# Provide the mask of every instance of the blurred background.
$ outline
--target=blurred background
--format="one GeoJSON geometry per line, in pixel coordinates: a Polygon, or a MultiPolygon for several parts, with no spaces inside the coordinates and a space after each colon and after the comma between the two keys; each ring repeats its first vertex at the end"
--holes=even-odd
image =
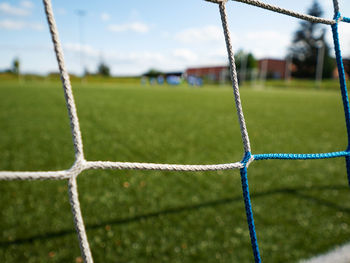
{"type": "MultiPolygon", "coordinates": [[[[137,3],[106,1],[100,3],[81,1],[54,1],[53,6],[69,72],[75,77],[88,77],[92,75],[98,75],[114,77],[139,77],[143,75],[155,77],[161,76],[165,79],[170,76],[177,76],[187,81],[189,76],[201,78],[197,82],[225,83],[229,80],[227,56],[218,9],[215,5],[204,1],[150,1],[137,3]]],[[[330,79],[336,77],[332,37],[330,27],[313,24],[240,3],[228,4],[228,12],[233,44],[236,54],[237,65],[241,80],[291,79],[290,77],[316,79],[330,79]],[[320,60],[319,72],[317,77],[317,60],[320,60]]],[[[40,1],[0,1],[1,21],[0,71],[5,72],[18,72],[25,75],[53,76],[58,73],[48,29],[40,1]]],[[[328,18],[333,18],[332,1],[324,0],[316,2],[302,0],[291,3],[284,3],[283,7],[300,12],[328,18]]],[[[349,26],[345,23],[339,25],[340,39],[347,72],[349,71],[350,41],[349,26]]],[[[350,12],[350,4],[343,0],[340,7],[344,14],[350,12]]],[[[277,5],[280,1],[268,1],[277,5]]],[[[197,81],[190,78],[190,82],[197,81]]]]}
{"type": "MultiPolygon", "coordinates": [[[[156,1],[80,1],[53,0],[53,8],[77,107],[84,145],[84,153],[87,160],[197,164],[231,163],[242,159],[243,149],[232,93],[226,49],[217,5],[200,0],[156,1]]],[[[95,262],[252,262],[253,258],[245,215],[239,171],[220,171],[192,173],[151,171],[98,171],[83,171],[78,178],[79,196],[90,245],[95,262]]],[[[330,26],[315,24],[229,0],[227,8],[244,112],[253,153],[313,153],[346,150],[347,136],[330,26]]],[[[74,161],[74,152],[62,87],[42,3],[36,0],[0,0],[0,171],[41,171],[69,169],[74,161]]],[[[248,171],[254,216],[262,260],[268,262],[300,262],[327,252],[350,241],[350,199],[344,158],[326,160],[288,161],[253,161],[248,171]]],[[[66,181],[1,181],[0,189],[0,262],[82,262],[68,198],[66,181]]],[[[302,0],[288,1],[266,0],[266,2],[299,12],[333,19],[332,0],[302,0]]],[[[339,32],[347,80],[350,73],[350,24],[339,23],[339,32]]],[[[341,14],[350,18],[350,1],[340,0],[341,14]]]]}

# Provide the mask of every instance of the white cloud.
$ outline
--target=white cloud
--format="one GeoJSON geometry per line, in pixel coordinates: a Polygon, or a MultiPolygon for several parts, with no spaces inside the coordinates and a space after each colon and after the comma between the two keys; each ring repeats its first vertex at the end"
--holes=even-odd
{"type": "Polygon", "coordinates": [[[7,15],[24,16],[26,16],[30,14],[30,12],[28,9],[28,7],[24,8],[26,6],[18,7],[12,6],[12,5],[6,2],[2,2],[4,3],[0,3],[0,13],[3,13],[7,15]]]}
{"type": "Polygon", "coordinates": [[[30,9],[34,7],[33,3],[31,1],[27,0],[24,0],[20,2],[20,5],[24,8],[30,9]]]}
{"type": "MultiPolygon", "coordinates": [[[[341,52],[343,56],[343,57],[348,58],[350,57],[350,25],[346,23],[339,23],[338,29],[340,46],[341,46],[341,52]]],[[[326,35],[326,39],[331,49],[330,54],[332,55],[331,56],[335,57],[334,47],[332,31],[331,30],[327,30],[326,35]]]]}
{"type": "Polygon", "coordinates": [[[134,23],[122,24],[112,24],[108,26],[108,30],[114,32],[122,32],[131,31],[139,33],[147,33],[150,29],[150,28],[147,24],[139,22],[132,22],[134,23]]]}
{"type": "Polygon", "coordinates": [[[175,39],[183,43],[190,44],[209,42],[217,42],[224,41],[222,30],[220,27],[212,25],[208,25],[208,26],[193,28],[188,28],[184,30],[179,32],[175,34],[175,39]]]}
{"type": "MultiPolygon", "coordinates": [[[[181,43],[182,43],[184,48],[196,46],[196,49],[192,49],[196,58],[191,61],[191,63],[195,63],[199,65],[203,64],[207,65],[225,63],[227,62],[227,53],[224,36],[221,28],[210,24],[209,26],[193,28],[188,28],[175,34],[175,39],[181,43]]],[[[290,42],[290,35],[287,31],[286,33],[272,30],[262,30],[258,31],[249,31],[242,34],[231,32],[231,40],[234,50],[242,49],[247,52],[253,52],[253,54],[259,58],[269,56],[279,58],[283,58],[285,55],[290,42]]]]}
{"type": "Polygon", "coordinates": [[[140,12],[138,10],[134,9],[132,9],[130,13],[130,19],[132,20],[136,20],[140,19],[140,12]]]}
{"type": "Polygon", "coordinates": [[[57,14],[62,15],[66,15],[67,13],[67,11],[63,8],[62,7],[60,8],[55,9],[57,10],[57,12],[56,10],[57,14]]]}
{"type": "Polygon", "coordinates": [[[160,34],[161,37],[164,38],[169,39],[171,37],[171,33],[167,31],[162,31],[160,34]]]}
{"type": "Polygon", "coordinates": [[[67,43],[63,45],[63,46],[66,51],[77,52],[82,52],[87,55],[90,56],[94,57],[98,57],[100,54],[100,52],[96,49],[89,45],[82,45],[78,43],[67,43]]]}
{"type": "Polygon", "coordinates": [[[322,6],[326,9],[333,9],[333,2],[328,0],[322,0],[320,1],[322,6]]]}
{"type": "Polygon", "coordinates": [[[266,30],[268,31],[251,31],[249,32],[245,35],[248,40],[255,41],[267,41],[265,40],[273,41],[277,41],[275,40],[286,42],[286,39],[284,35],[279,32],[271,30],[266,30]]]}
{"type": "Polygon", "coordinates": [[[107,13],[102,13],[101,15],[101,19],[102,21],[106,21],[110,20],[110,15],[107,13]]]}
{"type": "Polygon", "coordinates": [[[206,53],[207,58],[213,60],[226,61],[228,60],[228,56],[226,47],[224,43],[221,45],[223,46],[210,50],[209,49],[206,53]]]}
{"type": "MultiPolygon", "coordinates": [[[[339,26],[339,38],[341,47],[342,55],[349,57],[350,55],[350,25],[345,23],[341,23],[339,26]]],[[[332,43],[331,41],[330,43],[332,43]]],[[[331,46],[333,46],[332,44],[331,46]]]]}
{"type": "MultiPolygon", "coordinates": [[[[147,48],[142,50],[128,51],[123,50],[119,51],[103,49],[103,51],[94,47],[86,45],[72,44],[64,45],[65,51],[69,50],[75,52],[83,51],[86,57],[87,64],[89,68],[96,68],[96,63],[100,60],[101,56],[105,58],[105,62],[109,65],[113,74],[139,74],[146,71],[150,68],[158,68],[165,71],[182,70],[191,66],[200,66],[223,65],[228,63],[227,53],[224,39],[220,39],[219,35],[212,34],[208,43],[208,35],[204,36],[198,36],[194,33],[194,38],[196,41],[189,44],[181,42],[178,47],[167,49],[162,49],[155,51],[147,51],[147,48]],[[191,44],[196,42],[196,46],[191,44]]],[[[259,58],[267,56],[279,58],[283,58],[286,50],[290,42],[290,35],[287,33],[270,30],[264,31],[252,31],[245,33],[239,34],[239,37],[235,37],[234,51],[242,48],[247,52],[252,52],[259,58]]],[[[202,32],[213,32],[206,29],[198,31],[202,32]]],[[[76,63],[76,68],[79,69],[79,63],[76,63]]],[[[170,36],[170,40],[174,40],[174,36],[170,36]]],[[[221,35],[223,33],[218,30],[221,35]]]]}
{"type": "Polygon", "coordinates": [[[246,51],[251,51],[255,56],[259,58],[266,57],[270,57],[283,58],[285,55],[289,45],[290,45],[290,35],[286,33],[270,30],[264,31],[251,31],[241,36],[238,40],[240,48],[241,47],[246,51]]]}
{"type": "MultiPolygon", "coordinates": [[[[113,74],[139,74],[143,72],[152,67],[166,68],[172,63],[170,63],[175,57],[170,57],[165,54],[161,52],[147,51],[116,52],[115,50],[101,50],[92,46],[88,45],[81,45],[78,43],[63,43],[64,50],[67,54],[67,58],[71,57],[68,52],[74,52],[76,53],[81,51],[84,53],[85,57],[86,66],[89,68],[96,68],[96,63],[103,57],[106,64],[108,64],[112,70],[113,74]],[[104,54],[108,54],[108,56],[104,56],[104,54]]],[[[75,63],[75,66],[69,65],[70,69],[76,67],[77,71],[79,71],[79,63],[75,63]]],[[[73,61],[68,59],[67,61],[73,61]]]]}
{"type": "Polygon", "coordinates": [[[192,51],[188,49],[182,48],[180,49],[175,49],[172,54],[177,58],[178,58],[187,62],[192,62],[196,60],[197,59],[197,55],[192,51]]]}
{"type": "Polygon", "coordinates": [[[44,29],[44,27],[42,24],[33,22],[18,21],[7,19],[5,20],[0,21],[0,29],[11,30],[18,30],[29,29],[37,31],[40,31],[44,29]]]}
{"type": "Polygon", "coordinates": [[[150,52],[146,51],[138,52],[117,52],[113,50],[100,50],[90,45],[82,45],[78,43],[65,43],[63,46],[66,51],[75,52],[82,52],[86,55],[93,58],[98,58],[103,57],[103,53],[108,53],[108,60],[120,63],[134,63],[145,62],[146,60],[153,61],[162,61],[164,57],[160,52],[150,52]]]}

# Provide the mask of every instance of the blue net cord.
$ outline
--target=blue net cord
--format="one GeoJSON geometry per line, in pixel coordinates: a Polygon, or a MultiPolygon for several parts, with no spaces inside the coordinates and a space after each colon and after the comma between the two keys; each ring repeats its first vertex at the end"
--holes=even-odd
{"type": "MultiPolygon", "coordinates": [[[[348,144],[346,151],[342,151],[323,153],[302,154],[280,153],[275,153],[259,154],[253,155],[254,160],[281,159],[297,160],[320,159],[325,159],[341,157],[345,157],[346,163],[348,181],[350,186],[350,113],[349,100],[347,90],[345,74],[340,48],[338,29],[338,23],[335,24],[331,25],[333,34],[334,46],[337,64],[340,85],[345,117],[347,130],[348,144]]],[[[251,243],[253,251],[255,263],[261,263],[260,255],[255,227],[252,209],[249,191],[249,188],[247,174],[247,164],[251,157],[252,156],[250,152],[246,152],[244,157],[241,163],[245,166],[240,171],[241,177],[241,181],[246,213],[247,220],[249,228],[251,243]]],[[[344,17],[340,21],[346,22],[350,22],[350,18],[344,17]]],[[[339,11],[334,18],[337,21],[341,18],[339,11]]]]}
{"type": "Polygon", "coordinates": [[[244,168],[240,169],[241,178],[241,182],[244,200],[247,220],[250,234],[251,243],[253,251],[255,263],[261,263],[261,261],[257,238],[254,221],[252,208],[251,204],[247,174],[247,168],[246,166],[251,156],[251,152],[246,152],[244,157],[241,163],[244,165],[244,168]]]}
{"type": "MultiPolygon", "coordinates": [[[[332,28],[333,39],[337,65],[340,85],[341,91],[346,123],[348,139],[348,144],[347,151],[349,151],[350,149],[350,119],[349,100],[347,90],[345,74],[342,56],[341,54],[339,38],[338,29],[338,23],[336,23],[331,26],[332,28]]],[[[346,162],[348,182],[350,186],[350,158],[348,154],[345,158],[346,162]]],[[[338,11],[335,15],[334,19],[336,20],[340,18],[341,17],[339,12],[338,11]]],[[[343,21],[348,22],[350,22],[350,18],[343,18],[343,21]]]]}
{"type": "Polygon", "coordinates": [[[325,159],[341,157],[345,157],[346,161],[347,174],[349,185],[350,187],[350,153],[347,149],[347,151],[332,152],[326,153],[304,154],[279,153],[258,154],[254,155],[253,154],[254,160],[259,160],[278,159],[301,160],[318,159],[325,159]]]}
{"type": "MultiPolygon", "coordinates": [[[[345,157],[349,186],[350,184],[350,111],[348,94],[347,90],[345,74],[340,48],[338,29],[338,22],[341,21],[350,23],[350,18],[346,17],[341,17],[339,12],[337,12],[334,17],[335,23],[331,25],[333,34],[334,46],[337,64],[342,99],[344,111],[347,130],[348,144],[346,151],[342,151],[323,153],[300,154],[282,153],[275,153],[259,154],[253,155],[254,160],[281,159],[297,160],[320,159],[325,159],[341,157],[345,157]]],[[[249,228],[251,243],[253,251],[255,263],[261,263],[261,259],[257,239],[249,191],[249,188],[247,174],[247,165],[252,156],[250,152],[246,152],[242,161],[241,162],[244,167],[240,169],[241,181],[245,206],[247,221],[249,228]]]]}
{"type": "MultiPolygon", "coordinates": [[[[333,152],[327,153],[303,154],[290,154],[280,153],[258,154],[254,155],[254,160],[277,159],[292,159],[296,160],[319,159],[323,159],[341,157],[345,157],[346,163],[348,182],[350,187],[350,112],[349,99],[348,95],[344,68],[343,61],[340,48],[338,28],[338,23],[334,23],[336,24],[331,25],[332,29],[334,45],[335,52],[338,72],[342,99],[345,117],[347,132],[348,141],[348,145],[346,151],[333,152]]],[[[344,17],[343,16],[342,21],[350,23],[350,18],[344,17]]],[[[334,18],[336,21],[341,17],[339,11],[334,18]]]]}
{"type": "MultiPolygon", "coordinates": [[[[338,28],[338,24],[336,23],[331,26],[332,28],[333,37],[336,59],[338,71],[340,85],[342,97],[345,116],[348,136],[348,142],[350,142],[350,117],[349,104],[349,100],[347,92],[346,82],[345,75],[344,67],[341,53],[339,39],[338,28]]],[[[335,19],[337,19],[340,17],[340,13],[337,13],[335,19]]]]}
{"type": "Polygon", "coordinates": [[[322,153],[306,154],[301,154],[281,153],[277,153],[259,154],[253,155],[255,161],[256,160],[277,159],[291,159],[298,160],[319,159],[325,159],[341,157],[346,157],[350,156],[350,152],[346,151],[341,151],[337,152],[322,153]]]}

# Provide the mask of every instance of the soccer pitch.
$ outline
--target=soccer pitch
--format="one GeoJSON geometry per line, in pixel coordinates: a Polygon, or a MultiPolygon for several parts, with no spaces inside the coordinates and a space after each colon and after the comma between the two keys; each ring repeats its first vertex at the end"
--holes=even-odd
{"type": "MultiPolygon", "coordinates": [[[[239,171],[197,172],[121,171],[98,171],[85,171],[78,178],[79,196],[92,252],[96,262],[253,262],[242,194],[239,171]]],[[[231,88],[205,88],[197,89],[108,84],[89,84],[81,85],[72,83],[83,137],[86,160],[95,160],[198,164],[210,164],[241,161],[243,150],[231,88]]],[[[281,160],[257,161],[251,164],[248,175],[255,222],[262,259],[268,262],[297,262],[349,241],[350,227],[350,197],[346,175],[344,158],[324,160],[293,161],[281,160]]],[[[346,134],[340,92],[286,89],[257,90],[245,88],[240,91],[253,154],[276,152],[307,153],[339,151],[346,148],[346,134]]],[[[62,90],[58,82],[36,82],[21,84],[7,81],[0,83],[0,170],[59,170],[69,168],[74,162],[74,153],[67,114],[62,90]]],[[[67,181],[46,181],[24,182],[0,182],[0,262],[81,262],[80,253],[68,199],[67,181]]]]}

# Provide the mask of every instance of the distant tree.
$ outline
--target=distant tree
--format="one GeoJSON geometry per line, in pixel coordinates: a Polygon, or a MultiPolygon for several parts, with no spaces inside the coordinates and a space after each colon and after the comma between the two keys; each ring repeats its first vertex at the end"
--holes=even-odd
{"type": "MultiPolygon", "coordinates": [[[[314,78],[315,76],[318,52],[320,52],[323,45],[324,52],[323,78],[331,78],[334,65],[334,61],[330,55],[330,48],[325,38],[325,28],[320,24],[307,21],[303,21],[300,23],[300,27],[294,34],[292,44],[289,50],[289,56],[291,56],[293,64],[296,66],[296,71],[293,72],[293,76],[301,78],[314,78]]],[[[315,0],[312,4],[308,11],[308,14],[313,16],[320,17],[324,14],[319,3],[315,0]]]]}
{"type": "Polygon", "coordinates": [[[92,72],[91,74],[87,67],[85,67],[84,70],[83,74],[83,78],[87,77],[88,76],[92,75],[92,72]]]}
{"type": "Polygon", "coordinates": [[[102,76],[109,77],[110,75],[110,69],[108,65],[107,65],[103,62],[101,62],[98,66],[97,70],[97,74],[102,76]]]}
{"type": "Polygon", "coordinates": [[[12,73],[16,75],[19,75],[20,73],[20,62],[18,58],[16,58],[13,60],[12,67],[12,73]]]}
{"type": "Polygon", "coordinates": [[[85,67],[83,72],[83,76],[87,76],[91,74],[90,73],[88,69],[88,68],[85,67]]]}
{"type": "Polygon", "coordinates": [[[258,63],[256,59],[252,53],[248,53],[247,62],[247,68],[252,69],[256,68],[258,67],[258,63]]]}
{"type": "Polygon", "coordinates": [[[237,51],[234,57],[235,59],[235,64],[237,69],[239,82],[243,84],[243,80],[246,80],[251,78],[253,70],[257,68],[257,61],[252,53],[248,53],[244,52],[242,49],[237,51]]]}
{"type": "Polygon", "coordinates": [[[246,60],[246,69],[250,70],[256,68],[257,68],[257,61],[252,53],[246,53],[241,49],[237,51],[234,57],[235,57],[235,63],[238,70],[241,69],[243,60],[246,60]]]}
{"type": "Polygon", "coordinates": [[[143,75],[151,78],[155,78],[158,77],[158,76],[163,74],[162,72],[156,69],[151,69],[149,70],[145,73],[143,75]]]}

